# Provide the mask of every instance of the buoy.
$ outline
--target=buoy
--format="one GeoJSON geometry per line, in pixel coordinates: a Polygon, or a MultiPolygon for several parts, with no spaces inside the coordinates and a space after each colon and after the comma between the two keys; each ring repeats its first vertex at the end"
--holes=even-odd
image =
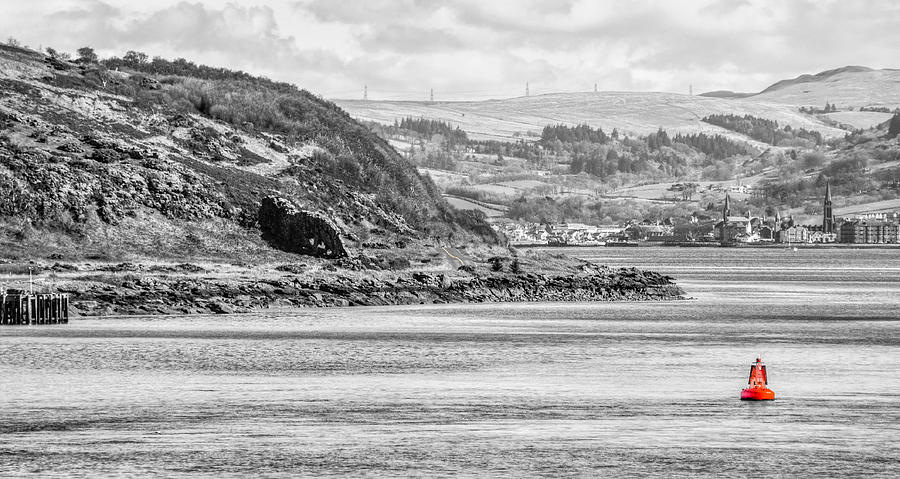
{"type": "Polygon", "coordinates": [[[767,380],[766,367],[758,356],[756,362],[751,365],[750,373],[748,381],[749,387],[742,390],[741,395],[741,400],[775,400],[775,392],[767,388],[767,380]]]}

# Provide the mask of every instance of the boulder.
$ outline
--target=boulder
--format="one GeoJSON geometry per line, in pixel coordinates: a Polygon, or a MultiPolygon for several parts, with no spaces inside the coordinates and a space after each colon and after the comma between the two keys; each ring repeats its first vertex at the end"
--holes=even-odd
{"type": "Polygon", "coordinates": [[[267,197],[262,200],[258,215],[258,220],[264,239],[274,247],[286,251],[324,258],[338,258],[347,257],[348,253],[341,237],[340,231],[331,219],[319,213],[301,210],[285,199],[276,197],[267,197]]]}
{"type": "Polygon", "coordinates": [[[228,304],[223,301],[219,300],[220,301],[214,301],[208,305],[209,310],[216,314],[231,314],[235,312],[234,308],[233,308],[228,304]]]}

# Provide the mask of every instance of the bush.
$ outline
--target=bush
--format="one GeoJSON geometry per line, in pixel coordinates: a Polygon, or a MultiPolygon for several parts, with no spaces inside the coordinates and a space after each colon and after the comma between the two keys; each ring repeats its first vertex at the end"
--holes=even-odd
{"type": "Polygon", "coordinates": [[[818,151],[810,151],[802,154],[800,158],[802,169],[818,168],[822,167],[825,163],[826,159],[824,154],[818,151]]]}

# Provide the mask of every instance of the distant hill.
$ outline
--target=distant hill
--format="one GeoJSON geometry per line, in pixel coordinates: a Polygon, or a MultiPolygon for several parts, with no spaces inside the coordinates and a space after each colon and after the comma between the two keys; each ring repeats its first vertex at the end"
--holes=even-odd
{"type": "Polygon", "coordinates": [[[777,82],[751,98],[759,101],[774,102],[800,106],[812,106],[821,107],[827,102],[836,105],[839,110],[869,106],[881,106],[893,109],[900,106],[900,70],[883,69],[878,70],[857,66],[850,66],[822,72],[814,75],[802,75],[796,78],[777,82]]]}
{"type": "Polygon", "coordinates": [[[783,89],[792,86],[805,83],[809,83],[820,82],[839,74],[848,73],[870,72],[874,70],[869,68],[860,66],[849,66],[825,71],[815,74],[804,74],[792,79],[781,80],[763,90],[761,93],[765,93],[783,89]]]}
{"type": "MultiPolygon", "coordinates": [[[[777,121],[783,125],[820,131],[826,138],[844,135],[845,131],[798,111],[801,106],[822,107],[828,102],[837,105],[839,111],[866,106],[900,107],[900,70],[879,70],[858,66],[849,66],[777,82],[759,93],[743,93],[721,90],[695,96],[657,92],[596,92],[551,94],[484,101],[438,102],[335,100],[337,104],[358,119],[389,124],[403,117],[421,117],[442,120],[459,127],[476,139],[494,139],[511,140],[539,132],[545,125],[559,123],[571,125],[585,123],[608,131],[617,128],[621,131],[644,134],[663,128],[671,131],[687,133],[699,132],[732,134],[698,121],[704,116],[720,113],[745,114],[777,121]]],[[[853,128],[868,126],[884,120],[881,115],[851,115],[832,119],[853,128]]]]}
{"type": "Polygon", "coordinates": [[[512,140],[521,136],[537,136],[545,125],[560,123],[570,125],[584,124],[610,131],[614,128],[633,134],[646,134],[662,128],[672,132],[691,133],[695,132],[718,133],[733,137],[732,133],[699,121],[707,115],[732,113],[745,114],[771,119],[793,127],[820,131],[825,137],[842,136],[844,131],[827,125],[809,115],[801,114],[796,107],[775,102],[761,101],[755,98],[719,98],[655,92],[587,92],[551,94],[496,100],[465,102],[424,102],[390,101],[335,100],[336,104],[358,119],[388,124],[405,117],[422,117],[440,120],[460,127],[475,139],[497,139],[512,140]]]}
{"type": "Polygon", "coordinates": [[[719,98],[748,98],[752,100],[780,103],[799,106],[823,107],[826,102],[834,104],[841,110],[870,106],[879,106],[891,108],[900,107],[900,70],[892,69],[877,70],[862,66],[848,66],[811,74],[803,74],[795,78],[778,81],[758,93],[737,93],[724,90],[704,93],[700,96],[719,98]]]}

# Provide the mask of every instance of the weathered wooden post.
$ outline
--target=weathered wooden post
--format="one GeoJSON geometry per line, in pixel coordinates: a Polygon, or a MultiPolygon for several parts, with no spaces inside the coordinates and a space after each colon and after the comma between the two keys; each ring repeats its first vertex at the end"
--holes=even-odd
{"type": "Polygon", "coordinates": [[[68,323],[68,315],[69,295],[61,293],[33,293],[23,290],[12,290],[14,292],[4,291],[0,294],[0,325],[61,324],[68,323]]]}

